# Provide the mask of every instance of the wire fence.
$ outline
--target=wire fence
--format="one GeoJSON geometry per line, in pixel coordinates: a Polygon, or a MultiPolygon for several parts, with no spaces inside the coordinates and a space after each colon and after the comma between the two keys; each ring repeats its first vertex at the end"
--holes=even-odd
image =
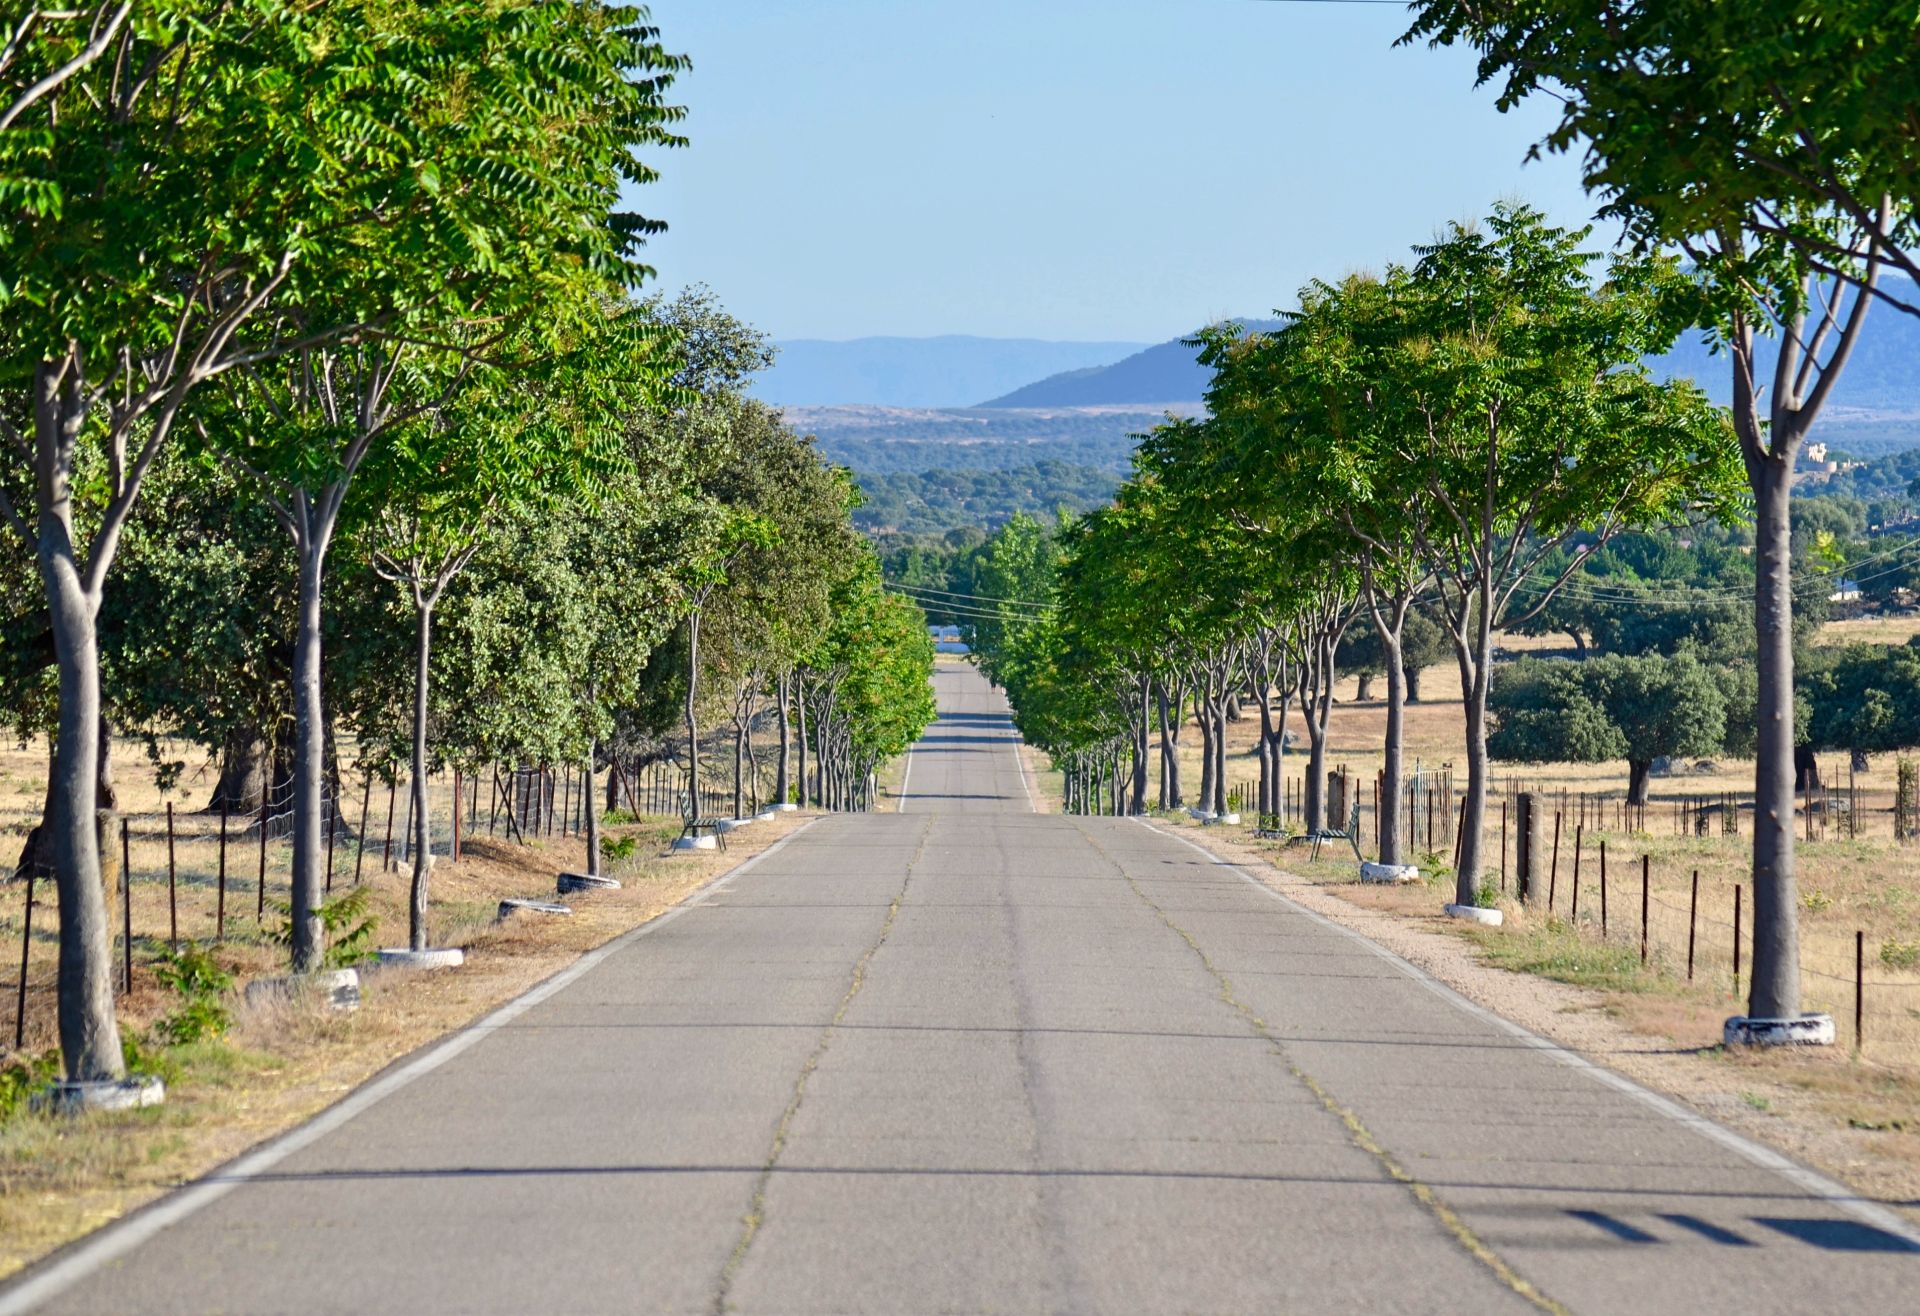
{"type": "MultiPolygon", "coordinates": [[[[267,947],[284,938],[291,896],[293,808],[287,783],[273,783],[258,808],[187,812],[169,801],[159,812],[121,814],[101,841],[103,879],[108,899],[116,993],[123,997],[158,990],[154,971],[170,952],[184,945],[267,947]]],[[[582,837],[595,794],[604,808],[625,810],[636,817],[732,816],[731,765],[723,781],[689,796],[683,766],[662,762],[616,766],[589,778],[580,768],[500,765],[475,773],[450,772],[428,778],[426,791],[435,859],[458,863],[467,844],[480,834],[514,842],[582,837]]],[[[60,919],[52,875],[30,866],[0,887],[0,1050],[37,1050],[52,1044],[60,919]]],[[[371,765],[328,790],[322,800],[323,902],[386,873],[413,867],[413,784],[400,773],[385,778],[371,765]]],[[[770,771],[742,780],[743,794],[757,801],[769,799],[770,771]]]]}

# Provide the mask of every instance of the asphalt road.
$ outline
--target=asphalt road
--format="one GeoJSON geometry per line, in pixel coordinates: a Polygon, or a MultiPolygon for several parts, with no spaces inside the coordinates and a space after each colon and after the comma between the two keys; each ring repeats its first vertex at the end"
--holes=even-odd
{"type": "Polygon", "coordinates": [[[63,1255],[0,1300],[71,1312],[1522,1312],[1887,1312],[1915,1310],[1920,1258],[1868,1205],[1833,1199],[1816,1178],[1485,1016],[1357,938],[1317,920],[1176,839],[1129,820],[1034,816],[1002,701],[971,671],[941,669],[941,719],[913,754],[902,814],[829,817],[520,1011],[404,1068],[295,1139],[63,1255]]]}

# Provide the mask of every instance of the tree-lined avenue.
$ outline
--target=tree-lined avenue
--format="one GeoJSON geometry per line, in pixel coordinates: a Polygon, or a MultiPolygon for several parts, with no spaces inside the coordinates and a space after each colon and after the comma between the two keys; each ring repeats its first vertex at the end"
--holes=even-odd
{"type": "Polygon", "coordinates": [[[1736,1145],[1481,1014],[1399,962],[1137,820],[1031,814],[1004,702],[971,668],[943,667],[936,681],[943,716],[916,750],[904,813],[829,816],[455,1056],[105,1265],[112,1230],[38,1272],[75,1279],[44,1304],[52,1311],[1106,1311],[1894,1311],[1920,1265],[1906,1243],[1736,1145]]]}

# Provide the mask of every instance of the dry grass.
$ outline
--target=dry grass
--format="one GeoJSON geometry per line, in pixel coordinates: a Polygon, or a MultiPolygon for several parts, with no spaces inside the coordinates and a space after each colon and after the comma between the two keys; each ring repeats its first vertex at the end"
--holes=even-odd
{"type": "MultiPolygon", "coordinates": [[[[336,1015],[309,1004],[256,1010],[236,1005],[234,1028],[225,1042],[147,1049],[169,1082],[168,1102],[154,1110],[68,1119],[26,1114],[0,1124],[0,1277],[310,1116],[400,1056],[469,1022],[599,945],[672,907],[708,880],[792,831],[804,815],[791,814],[730,836],[730,851],[668,856],[663,849],[679,822],[657,817],[606,830],[638,841],[634,855],[613,865],[623,890],[568,897],[574,916],[494,919],[499,900],[510,897],[552,897],[556,872],[581,866],[582,841],[557,835],[524,845],[478,837],[455,864],[443,852],[432,873],[432,941],[468,951],[464,968],[436,973],[384,970],[365,975],[363,1008],[351,1015],[336,1015]]],[[[175,880],[180,936],[204,943],[240,981],[283,970],[283,954],[255,918],[258,842],[230,847],[227,936],[214,944],[218,841],[183,838],[217,831],[217,819],[176,817],[175,880]]],[[[138,1037],[176,1002],[154,979],[152,965],[167,943],[166,819],[150,774],[123,770],[120,788],[132,835],[135,987],[119,1004],[124,1029],[138,1037]]],[[[25,1051],[36,1054],[54,1044],[52,977],[58,914],[48,891],[35,900],[25,1051]]],[[[38,810],[45,758],[29,753],[0,757],[0,823],[15,838],[38,810]]],[[[405,943],[407,873],[384,871],[378,834],[368,849],[363,875],[379,925],[374,944],[405,943]]],[[[4,944],[5,1043],[11,1043],[24,901],[23,885],[0,886],[0,944],[4,944]]],[[[286,882],[285,845],[267,847],[267,929],[286,882]]],[[[336,892],[351,885],[356,846],[337,852],[336,892]]]]}

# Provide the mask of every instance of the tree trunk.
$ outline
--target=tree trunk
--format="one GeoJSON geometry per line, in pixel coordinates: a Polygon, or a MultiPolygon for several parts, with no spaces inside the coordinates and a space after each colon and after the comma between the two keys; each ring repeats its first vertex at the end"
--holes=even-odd
{"type": "Polygon", "coordinates": [[[1180,766],[1177,754],[1177,743],[1174,739],[1169,716],[1169,701],[1165,687],[1158,688],[1158,713],[1161,745],[1160,800],[1162,808],[1177,809],[1183,806],[1183,795],[1180,782],[1180,766]]]}
{"type": "MultiPolygon", "coordinates": [[[[100,850],[102,827],[97,810],[100,686],[95,609],[82,587],[62,525],[42,530],[40,558],[49,600],[60,685],[60,704],[44,830],[46,860],[55,876],[60,915],[58,970],[58,1024],[66,1077],[76,1081],[117,1080],[125,1073],[114,1009],[112,963],[112,912],[104,889],[100,850]]],[[[104,831],[111,838],[111,816],[104,831]]],[[[56,520],[43,514],[43,524],[56,520]]]]}
{"type": "Polygon", "coordinates": [[[1405,864],[1406,845],[1402,833],[1403,815],[1398,805],[1404,786],[1405,707],[1408,700],[1403,638],[1406,619],[1412,603],[1413,590],[1403,587],[1381,607],[1382,600],[1373,591],[1373,576],[1368,576],[1368,604],[1382,645],[1387,686],[1386,719],[1380,801],[1378,808],[1379,863],[1405,864]]]}
{"type": "Polygon", "coordinates": [[[1587,642],[1582,632],[1576,628],[1568,628],[1567,633],[1574,643],[1576,658],[1582,660],[1586,659],[1588,655],[1588,647],[1587,642]]]}
{"type": "Polygon", "coordinates": [[[1379,836],[1379,862],[1386,864],[1405,864],[1401,812],[1397,806],[1404,787],[1405,706],[1407,702],[1406,678],[1401,659],[1400,637],[1396,633],[1390,640],[1383,634],[1383,644],[1387,653],[1387,696],[1383,772],[1378,824],[1379,836]]]}
{"type": "Polygon", "coordinates": [[[259,728],[244,728],[229,733],[222,748],[220,777],[203,813],[219,813],[223,807],[231,814],[240,815],[258,812],[270,789],[274,762],[272,741],[259,728]]]}
{"type": "Polygon", "coordinates": [[[684,705],[684,722],[688,737],[688,818],[700,817],[699,785],[699,746],[695,707],[697,688],[700,609],[696,607],[688,616],[689,645],[687,682],[684,705]]]}
{"type": "Polygon", "coordinates": [[[1648,803],[1648,790],[1651,760],[1629,759],[1629,786],[1627,800],[1630,805],[1643,806],[1648,803]]]}
{"type": "Polygon", "coordinates": [[[1213,711],[1214,723],[1213,750],[1215,758],[1213,781],[1213,796],[1208,808],[1217,815],[1227,813],[1226,748],[1227,712],[1227,700],[1223,697],[1215,706],[1213,711]]]}
{"type": "Polygon", "coordinates": [[[1422,670],[1418,665],[1402,667],[1402,677],[1406,692],[1404,701],[1408,704],[1420,703],[1421,698],[1421,680],[1422,670]]]}
{"type": "Polygon", "coordinates": [[[324,784],[324,722],[322,702],[322,586],[326,552],[332,529],[331,519],[308,507],[296,513],[306,521],[297,546],[299,565],[294,673],[295,737],[293,788],[291,935],[292,969],[298,974],[319,968],[323,949],[316,910],[322,866],[320,822],[324,784]]]}
{"type": "Polygon", "coordinates": [[[1279,812],[1275,805],[1278,773],[1273,753],[1277,736],[1270,699],[1263,688],[1260,701],[1259,760],[1259,795],[1257,809],[1259,825],[1264,826],[1266,818],[1279,812]]]}
{"type": "Polygon", "coordinates": [[[43,831],[45,860],[54,873],[60,915],[57,1008],[59,1034],[66,1077],[78,1081],[114,1080],[125,1073],[113,1001],[111,914],[103,887],[97,806],[99,731],[102,714],[97,630],[98,598],[89,592],[73,539],[71,476],[74,454],[87,417],[75,360],[37,365],[33,374],[34,438],[39,517],[36,556],[46,596],[59,685],[59,708],[43,831]]]}
{"type": "Polygon", "coordinates": [[[1137,717],[1133,719],[1132,768],[1132,791],[1129,812],[1135,816],[1147,812],[1146,797],[1148,782],[1148,759],[1150,736],[1151,702],[1152,680],[1143,670],[1137,684],[1138,696],[1137,717]]]}
{"type": "Polygon", "coordinates": [[[1794,822],[1794,735],[1791,567],[1790,558],[1790,483],[1794,447],[1789,445],[1784,460],[1748,458],[1748,470],[1755,497],[1756,632],[1758,689],[1753,866],[1753,959],[1749,1013],[1754,1018],[1792,1018],[1801,1013],[1794,822]]]}
{"type": "Polygon", "coordinates": [[[1476,905],[1490,764],[1486,735],[1486,711],[1492,659],[1492,572],[1483,572],[1474,614],[1470,619],[1471,663],[1466,650],[1461,651],[1463,702],[1466,722],[1467,782],[1460,823],[1463,832],[1458,845],[1459,864],[1456,874],[1456,905],[1476,905]]]}
{"type": "Polygon", "coordinates": [[[778,755],[776,764],[773,803],[783,805],[788,802],[790,790],[789,770],[792,740],[789,718],[789,701],[791,693],[791,678],[783,674],[779,679],[777,690],[778,755]]]}
{"type": "MultiPolygon", "coordinates": [[[[585,817],[586,873],[591,876],[599,876],[601,871],[600,816],[594,798],[593,779],[597,749],[594,739],[589,736],[583,763],[583,796],[585,817]]],[[[610,780],[614,773],[610,770],[610,780]]]]}
{"type": "Polygon", "coordinates": [[[740,720],[736,717],[734,729],[732,791],[732,817],[741,818],[744,801],[744,730],[740,720]]]}
{"type": "Polygon", "coordinates": [[[1376,674],[1371,672],[1361,672],[1357,677],[1356,702],[1365,702],[1373,699],[1373,684],[1376,674]]]}
{"type": "Polygon", "coordinates": [[[417,605],[416,666],[412,734],[411,814],[413,857],[409,912],[409,947],[416,952],[427,949],[428,883],[432,860],[427,792],[428,756],[427,731],[430,684],[430,658],[433,604],[423,602],[417,605]]]}
{"type": "Polygon", "coordinates": [[[1202,734],[1202,775],[1199,794],[1199,808],[1204,811],[1211,809],[1214,790],[1215,757],[1214,752],[1214,725],[1211,713],[1211,693],[1209,688],[1206,693],[1198,694],[1197,720],[1202,734]]]}

